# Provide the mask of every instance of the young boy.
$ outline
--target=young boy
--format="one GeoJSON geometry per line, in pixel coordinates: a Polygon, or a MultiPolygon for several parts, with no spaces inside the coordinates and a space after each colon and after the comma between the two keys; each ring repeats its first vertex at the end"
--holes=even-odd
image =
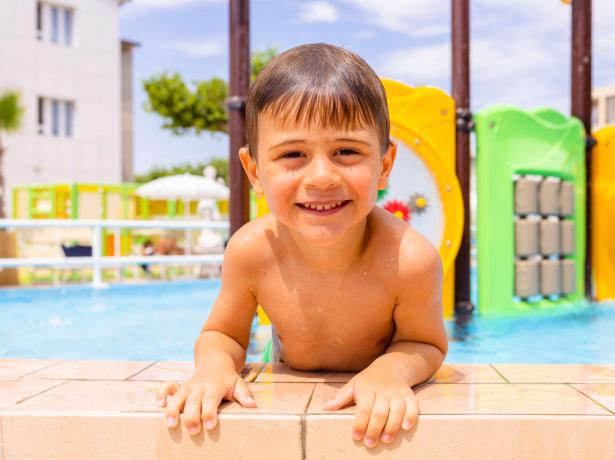
{"type": "Polygon", "coordinates": [[[246,224],[230,238],[223,265],[221,291],[195,345],[196,374],[180,388],[171,382],[160,387],[158,404],[167,406],[167,425],[176,427],[181,409],[190,434],[198,434],[203,419],[205,429],[213,429],[217,423],[217,409],[222,399],[233,400],[248,408],[257,406],[246,383],[238,376],[245,359],[251,325],[257,305],[261,304],[276,329],[281,360],[294,369],[350,371],[359,373],[324,406],[333,411],[356,402],[353,437],[371,447],[380,440],[391,443],[400,428],[410,430],[418,416],[417,402],[411,387],[428,379],[440,367],[447,352],[447,339],[441,313],[441,266],[438,252],[429,242],[401,220],[375,205],[378,190],[385,188],[396,154],[396,145],[390,140],[388,110],[383,86],[374,71],[356,54],[335,46],[315,44],[296,47],[275,57],[256,79],[248,95],[246,114],[248,146],[238,152],[256,195],[265,197],[271,214],[246,224]]]}

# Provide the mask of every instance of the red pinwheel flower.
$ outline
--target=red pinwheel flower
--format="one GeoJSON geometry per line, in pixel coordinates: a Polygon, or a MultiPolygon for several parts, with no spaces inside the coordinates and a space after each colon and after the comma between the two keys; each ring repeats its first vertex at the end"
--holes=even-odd
{"type": "Polygon", "coordinates": [[[405,222],[409,222],[410,218],[410,210],[406,204],[400,201],[396,200],[389,200],[383,207],[383,208],[397,217],[405,221],[405,222]]]}

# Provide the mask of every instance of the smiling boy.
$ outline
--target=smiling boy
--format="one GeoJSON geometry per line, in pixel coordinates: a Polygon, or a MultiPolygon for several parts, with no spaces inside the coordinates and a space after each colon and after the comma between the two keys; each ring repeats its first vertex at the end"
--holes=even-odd
{"type": "Polygon", "coordinates": [[[244,225],[230,240],[225,253],[220,293],[195,345],[196,374],[181,387],[168,382],[159,390],[159,403],[167,406],[167,425],[176,426],[183,408],[185,424],[192,435],[200,432],[202,420],[207,430],[217,426],[217,409],[222,399],[234,400],[247,407],[256,407],[248,385],[238,376],[245,360],[251,325],[257,305],[261,303],[277,332],[280,359],[294,369],[359,372],[324,407],[331,411],[356,403],[352,436],[371,447],[382,441],[391,442],[400,429],[410,430],[419,414],[412,387],[430,378],[441,365],[447,352],[447,338],[442,319],[441,298],[441,263],[436,248],[407,224],[375,205],[378,191],[385,188],[396,154],[396,145],[390,140],[388,110],[383,86],[375,73],[360,56],[341,48],[324,44],[298,46],[275,57],[257,78],[249,92],[246,111],[248,146],[239,150],[240,159],[257,196],[265,196],[271,214],[244,225]]]}

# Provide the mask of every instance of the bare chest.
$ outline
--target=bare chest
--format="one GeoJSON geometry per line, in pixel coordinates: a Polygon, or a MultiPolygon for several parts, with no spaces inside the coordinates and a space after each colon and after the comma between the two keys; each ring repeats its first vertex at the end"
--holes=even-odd
{"type": "Polygon", "coordinates": [[[395,297],[382,279],[360,272],[338,277],[317,277],[294,275],[283,276],[278,272],[268,273],[258,290],[258,300],[274,324],[281,343],[284,359],[292,365],[308,368],[353,368],[357,362],[368,362],[384,351],[394,331],[393,312],[395,305],[395,297]]]}

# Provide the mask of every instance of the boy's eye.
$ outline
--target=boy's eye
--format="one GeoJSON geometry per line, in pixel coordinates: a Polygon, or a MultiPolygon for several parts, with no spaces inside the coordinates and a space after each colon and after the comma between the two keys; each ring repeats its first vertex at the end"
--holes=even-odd
{"type": "Polygon", "coordinates": [[[340,149],[342,150],[338,150],[338,153],[343,156],[346,156],[358,154],[358,152],[354,150],[350,149],[340,149]]]}
{"type": "Polygon", "coordinates": [[[302,153],[297,151],[292,151],[294,152],[288,152],[282,155],[282,158],[297,158],[301,157],[302,153]]]}

